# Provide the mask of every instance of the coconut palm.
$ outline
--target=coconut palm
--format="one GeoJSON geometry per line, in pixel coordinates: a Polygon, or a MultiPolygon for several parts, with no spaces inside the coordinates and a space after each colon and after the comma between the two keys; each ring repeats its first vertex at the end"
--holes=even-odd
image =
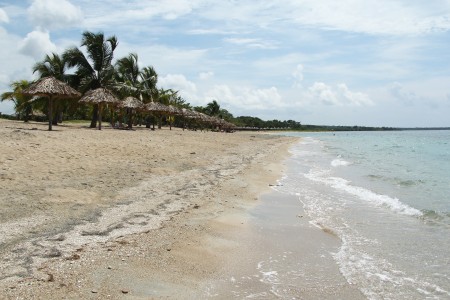
{"type": "Polygon", "coordinates": [[[26,80],[19,81],[15,81],[10,84],[12,91],[3,93],[1,95],[0,101],[8,100],[13,101],[14,105],[14,109],[19,120],[23,116],[25,122],[28,122],[33,109],[31,101],[32,97],[24,95],[22,91],[30,86],[30,82],[26,80]]]}
{"type": "Polygon", "coordinates": [[[217,102],[216,100],[211,101],[213,102],[208,103],[205,109],[205,113],[209,115],[210,116],[217,116],[219,114],[220,110],[220,106],[217,102]]]}
{"type": "MultiPolygon", "coordinates": [[[[68,67],[77,67],[75,74],[78,80],[78,89],[83,93],[87,91],[102,87],[112,87],[114,82],[114,69],[112,63],[114,52],[118,44],[117,38],[113,36],[106,38],[103,33],[94,33],[86,31],[82,35],[81,47],[85,47],[86,49],[87,56],[79,49],[75,47],[67,49],[64,53],[63,58],[67,63],[68,67]]],[[[98,113],[98,105],[95,105],[91,124],[90,128],[95,128],[97,123],[98,113]]]]}
{"type": "Polygon", "coordinates": [[[116,62],[115,67],[116,72],[115,77],[116,82],[115,85],[115,89],[123,97],[133,96],[146,103],[150,102],[158,93],[156,86],[158,78],[157,74],[153,67],[146,67],[141,70],[138,63],[138,56],[134,53],[130,53],[127,57],[123,57],[116,62]]]}
{"type": "Polygon", "coordinates": [[[158,94],[157,83],[158,79],[158,75],[154,68],[152,66],[148,66],[143,68],[140,72],[140,84],[141,100],[147,103],[152,101],[152,99],[157,98],[158,94]]]}
{"type": "MultiPolygon", "coordinates": [[[[116,72],[115,77],[116,78],[115,89],[121,96],[122,99],[132,96],[138,99],[144,103],[148,103],[157,98],[157,89],[156,87],[158,76],[153,67],[149,66],[142,69],[139,68],[138,59],[138,55],[134,53],[130,53],[129,55],[118,60],[115,64],[115,68],[116,72]]],[[[150,127],[148,123],[146,127],[150,127]]]]}
{"type": "Polygon", "coordinates": [[[38,73],[41,79],[42,78],[51,76],[61,81],[68,82],[69,77],[66,73],[68,67],[66,62],[63,57],[55,53],[50,54],[52,55],[46,55],[43,61],[36,63],[33,67],[33,73],[38,73]]]}
{"type": "Polygon", "coordinates": [[[124,57],[118,60],[115,64],[115,79],[116,77],[115,89],[123,98],[130,96],[139,97],[139,90],[140,83],[139,81],[140,71],[138,63],[138,57],[136,53],[131,53],[126,57],[124,57]]]}

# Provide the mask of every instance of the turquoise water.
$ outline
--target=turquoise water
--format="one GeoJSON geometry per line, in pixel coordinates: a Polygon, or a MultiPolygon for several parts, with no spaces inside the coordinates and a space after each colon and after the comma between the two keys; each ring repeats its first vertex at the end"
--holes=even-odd
{"type": "Polygon", "coordinates": [[[303,137],[300,142],[291,149],[292,156],[288,161],[289,169],[277,188],[280,192],[296,195],[311,220],[311,224],[335,234],[342,240],[341,248],[333,256],[336,263],[348,282],[356,286],[368,299],[450,299],[450,131],[395,131],[391,132],[345,132],[306,134],[288,134],[303,137]]]}

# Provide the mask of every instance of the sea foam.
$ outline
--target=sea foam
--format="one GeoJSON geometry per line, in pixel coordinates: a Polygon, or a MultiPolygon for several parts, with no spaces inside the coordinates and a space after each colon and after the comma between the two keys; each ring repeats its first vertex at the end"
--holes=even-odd
{"type": "Polygon", "coordinates": [[[343,166],[347,166],[351,164],[350,162],[343,160],[339,158],[337,158],[333,160],[332,159],[331,166],[336,167],[343,166]]]}
{"type": "Polygon", "coordinates": [[[422,216],[423,214],[421,211],[401,202],[398,198],[393,198],[387,195],[378,194],[370,190],[360,187],[351,185],[349,181],[342,178],[336,177],[326,177],[322,176],[324,172],[318,173],[320,172],[315,173],[310,171],[309,173],[304,175],[308,179],[324,183],[336,189],[342,190],[352,195],[356,196],[362,200],[367,201],[377,206],[382,207],[387,207],[391,210],[397,213],[405,215],[416,216],[422,216]]]}

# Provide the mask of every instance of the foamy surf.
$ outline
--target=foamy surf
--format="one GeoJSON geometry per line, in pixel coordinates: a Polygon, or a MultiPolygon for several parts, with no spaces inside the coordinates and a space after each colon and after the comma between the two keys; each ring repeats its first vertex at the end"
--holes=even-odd
{"type": "Polygon", "coordinates": [[[331,166],[334,167],[347,166],[351,164],[351,163],[340,158],[337,158],[331,161],[331,166]]]}
{"type": "Polygon", "coordinates": [[[336,189],[344,191],[352,195],[356,196],[360,199],[371,203],[378,207],[387,207],[392,211],[400,214],[419,217],[424,214],[419,210],[409,206],[403,203],[397,198],[393,198],[387,195],[382,195],[361,187],[351,185],[349,181],[342,178],[334,177],[325,177],[321,176],[324,172],[317,172],[311,171],[310,173],[303,175],[307,178],[311,180],[324,183],[336,189]]]}

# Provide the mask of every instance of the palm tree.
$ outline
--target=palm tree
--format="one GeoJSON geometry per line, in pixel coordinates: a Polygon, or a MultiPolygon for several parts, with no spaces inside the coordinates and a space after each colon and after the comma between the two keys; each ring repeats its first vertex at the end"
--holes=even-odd
{"type": "Polygon", "coordinates": [[[116,71],[115,74],[116,80],[115,89],[121,94],[122,98],[129,96],[139,97],[139,87],[140,83],[139,80],[140,72],[138,62],[138,57],[136,53],[131,53],[126,57],[120,59],[115,63],[115,67],[116,71]]]}
{"type": "Polygon", "coordinates": [[[67,82],[69,77],[66,74],[67,64],[63,57],[55,53],[50,54],[52,55],[46,55],[43,61],[36,63],[33,67],[33,73],[39,73],[40,78],[52,76],[61,81],[67,82]]]}
{"type": "Polygon", "coordinates": [[[152,101],[152,99],[157,98],[158,94],[157,83],[158,79],[158,75],[154,68],[151,66],[147,66],[142,69],[140,73],[140,84],[141,100],[145,103],[152,101]]]}
{"type": "Polygon", "coordinates": [[[9,92],[2,93],[1,96],[0,101],[8,100],[13,101],[14,105],[14,109],[18,118],[21,119],[22,114],[24,117],[24,122],[28,122],[33,109],[31,101],[32,97],[23,95],[22,91],[30,86],[30,82],[26,80],[22,80],[20,81],[15,81],[10,85],[13,91],[9,92]]]}
{"type": "Polygon", "coordinates": [[[134,53],[130,53],[129,55],[118,60],[115,65],[116,77],[115,89],[123,96],[121,97],[133,96],[139,99],[145,103],[150,102],[159,93],[156,86],[158,78],[158,75],[152,66],[150,66],[140,69],[138,63],[138,55],[134,53]]]}
{"type": "MultiPolygon", "coordinates": [[[[115,90],[118,91],[122,98],[132,96],[140,100],[145,103],[151,102],[153,99],[157,98],[158,92],[156,87],[158,76],[153,67],[146,67],[141,70],[138,63],[138,55],[134,53],[130,53],[129,55],[118,60],[115,65],[116,74],[115,75],[116,79],[115,90]]],[[[148,121],[147,127],[151,126],[148,121]]]]}
{"type": "MultiPolygon", "coordinates": [[[[78,80],[78,89],[82,92],[102,87],[109,88],[113,87],[114,83],[114,69],[112,63],[114,51],[118,44],[117,38],[113,36],[105,38],[103,33],[94,33],[86,31],[82,35],[81,47],[85,47],[86,49],[87,56],[79,49],[75,47],[69,49],[64,52],[63,58],[67,63],[68,67],[77,67],[75,74],[78,80]]],[[[98,113],[98,105],[95,105],[92,119],[90,127],[95,128],[97,123],[98,113]]]]}
{"type": "Polygon", "coordinates": [[[208,103],[205,109],[205,113],[211,116],[217,116],[219,114],[220,110],[220,106],[217,102],[216,100],[211,101],[213,102],[208,103]]]}

